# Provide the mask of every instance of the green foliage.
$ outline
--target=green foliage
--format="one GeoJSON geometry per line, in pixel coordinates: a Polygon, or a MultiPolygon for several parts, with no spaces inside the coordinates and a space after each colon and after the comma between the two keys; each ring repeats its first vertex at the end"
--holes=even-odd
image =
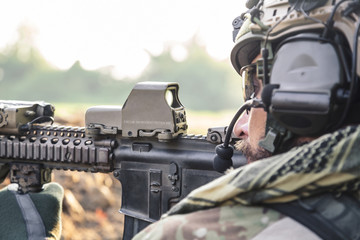
{"type": "Polygon", "coordinates": [[[185,106],[195,110],[219,110],[236,108],[239,104],[240,100],[240,94],[231,93],[234,85],[238,82],[235,72],[227,61],[216,61],[209,56],[204,48],[199,46],[194,40],[187,45],[188,56],[185,60],[180,62],[174,61],[171,55],[171,49],[167,49],[160,56],[151,56],[151,60],[149,65],[140,79],[142,81],[155,81],[178,82],[180,86],[179,96],[182,102],[185,106]]]}
{"type": "Polygon", "coordinates": [[[31,32],[25,28],[21,28],[19,41],[5,49],[0,54],[0,99],[29,100],[43,100],[49,102],[65,102],[122,105],[136,82],[141,81],[157,81],[178,82],[180,86],[180,99],[186,108],[197,110],[220,110],[237,108],[240,102],[240,94],[235,90],[238,83],[237,76],[228,62],[220,62],[213,59],[206,53],[205,49],[193,41],[187,44],[188,57],[183,61],[177,62],[171,57],[171,48],[166,49],[160,56],[150,56],[151,60],[147,68],[138,79],[114,79],[111,75],[97,71],[89,71],[82,68],[80,62],[75,62],[72,67],[65,71],[54,68],[44,59],[32,43],[31,32]]]}

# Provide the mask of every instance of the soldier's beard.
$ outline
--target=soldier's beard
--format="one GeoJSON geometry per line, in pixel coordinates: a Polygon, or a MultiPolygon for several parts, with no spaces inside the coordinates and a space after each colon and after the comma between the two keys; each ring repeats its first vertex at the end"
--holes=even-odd
{"type": "Polygon", "coordinates": [[[240,151],[242,151],[248,162],[248,163],[252,162],[265,158],[269,157],[272,155],[271,152],[270,152],[259,146],[257,148],[253,148],[249,143],[248,141],[244,140],[240,140],[235,144],[235,148],[240,151]]]}

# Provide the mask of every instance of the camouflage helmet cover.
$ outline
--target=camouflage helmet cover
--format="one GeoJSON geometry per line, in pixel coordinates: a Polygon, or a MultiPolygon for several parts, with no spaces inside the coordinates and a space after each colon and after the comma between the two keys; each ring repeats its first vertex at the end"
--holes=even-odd
{"type": "MultiPolygon", "coordinates": [[[[264,0],[259,8],[259,16],[251,16],[250,12],[243,15],[244,21],[235,39],[235,44],[230,56],[233,67],[239,73],[242,66],[249,65],[255,57],[260,54],[260,47],[262,42],[267,38],[268,42],[278,42],[285,38],[302,32],[321,31],[326,27],[326,22],[332,14],[334,10],[334,4],[332,0],[325,1],[321,0],[313,1],[309,1],[305,0],[301,1],[285,0],[264,0]],[[298,9],[298,2],[308,2],[311,6],[306,13],[298,9]],[[315,5],[313,2],[319,2],[315,5]]],[[[336,10],[333,17],[334,21],[333,29],[342,33],[349,44],[352,51],[354,51],[353,46],[353,42],[356,25],[360,16],[353,12],[344,18],[344,12],[352,2],[350,1],[344,1],[336,10]]],[[[360,65],[356,67],[358,75],[360,75],[360,65]]],[[[357,48],[358,54],[360,57],[360,48],[357,48]]],[[[338,4],[340,1],[336,1],[338,4]]]]}

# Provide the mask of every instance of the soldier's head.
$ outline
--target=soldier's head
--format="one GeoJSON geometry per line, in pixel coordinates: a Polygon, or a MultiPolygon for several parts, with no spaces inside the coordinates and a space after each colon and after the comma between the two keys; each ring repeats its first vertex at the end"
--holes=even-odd
{"type": "Polygon", "coordinates": [[[338,129],[347,124],[360,123],[360,99],[359,88],[360,64],[359,60],[360,52],[358,45],[359,38],[360,6],[359,1],[310,0],[247,0],[247,6],[249,10],[234,20],[234,39],[235,45],[231,54],[231,60],[235,70],[242,76],[241,83],[244,100],[255,98],[261,99],[264,104],[264,108],[254,108],[241,116],[233,131],[243,140],[237,145],[243,150],[249,161],[260,159],[275,153],[282,152],[297,144],[338,129]]]}

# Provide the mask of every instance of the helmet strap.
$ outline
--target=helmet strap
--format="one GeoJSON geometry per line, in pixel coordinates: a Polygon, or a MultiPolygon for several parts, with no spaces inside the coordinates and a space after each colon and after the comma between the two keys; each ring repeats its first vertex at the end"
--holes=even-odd
{"type": "Polygon", "coordinates": [[[266,44],[263,42],[261,42],[261,53],[262,57],[256,62],[257,66],[257,77],[262,80],[263,84],[264,85],[269,83],[270,71],[268,70],[270,70],[272,66],[272,62],[274,57],[272,49],[271,43],[267,42],[266,44]]]}

